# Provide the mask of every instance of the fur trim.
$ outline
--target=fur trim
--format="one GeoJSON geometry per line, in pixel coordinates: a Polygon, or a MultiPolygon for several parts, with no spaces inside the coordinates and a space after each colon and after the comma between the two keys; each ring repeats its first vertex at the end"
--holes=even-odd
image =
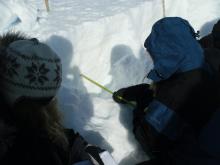
{"type": "Polygon", "coordinates": [[[7,47],[8,47],[9,44],[15,41],[19,40],[23,40],[30,39],[30,38],[26,36],[26,35],[21,32],[9,32],[5,34],[4,33],[1,37],[0,35],[0,46],[7,47]]]}

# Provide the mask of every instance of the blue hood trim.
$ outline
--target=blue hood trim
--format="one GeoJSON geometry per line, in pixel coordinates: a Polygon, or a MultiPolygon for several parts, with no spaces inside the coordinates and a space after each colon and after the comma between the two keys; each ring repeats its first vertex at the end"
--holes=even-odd
{"type": "Polygon", "coordinates": [[[148,77],[149,78],[156,82],[162,80],[169,78],[173,73],[183,72],[202,67],[204,63],[204,58],[203,51],[201,47],[196,39],[196,34],[194,30],[188,22],[188,21],[178,17],[167,17],[158,21],[153,25],[152,30],[150,34],[147,38],[144,44],[145,47],[150,54],[153,60],[154,64],[154,68],[149,72],[148,77]]]}

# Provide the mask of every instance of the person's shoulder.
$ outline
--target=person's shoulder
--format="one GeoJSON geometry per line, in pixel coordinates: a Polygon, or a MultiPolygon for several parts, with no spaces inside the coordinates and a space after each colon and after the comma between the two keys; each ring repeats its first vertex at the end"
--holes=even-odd
{"type": "Polygon", "coordinates": [[[203,37],[198,41],[202,47],[203,48],[213,47],[213,35],[211,34],[209,34],[203,37]]]}
{"type": "Polygon", "coordinates": [[[215,72],[219,72],[220,74],[220,49],[214,48],[208,48],[204,49],[205,61],[206,59],[206,61],[215,72]]]}

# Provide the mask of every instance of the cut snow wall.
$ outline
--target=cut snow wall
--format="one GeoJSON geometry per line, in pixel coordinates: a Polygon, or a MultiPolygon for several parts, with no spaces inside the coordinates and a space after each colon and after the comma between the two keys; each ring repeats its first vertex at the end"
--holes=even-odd
{"type": "MultiPolygon", "coordinates": [[[[151,30],[152,24],[163,16],[162,4],[162,0],[103,0],[102,2],[94,0],[50,0],[50,12],[47,13],[43,2],[36,0],[26,0],[20,1],[10,0],[5,4],[10,4],[13,9],[13,14],[17,15],[22,22],[17,25],[8,25],[8,31],[12,28],[16,30],[20,30],[47,43],[58,53],[62,60],[63,64],[63,85],[58,95],[60,102],[61,110],[64,114],[64,125],[78,131],[89,141],[109,150],[117,161],[123,165],[132,165],[147,158],[134,138],[132,131],[132,108],[126,107],[121,107],[112,101],[111,95],[85,80],[80,77],[80,73],[85,74],[113,91],[126,86],[141,83],[143,78],[152,66],[152,63],[143,46],[144,41],[151,30]],[[31,9],[27,12],[26,8],[31,9]]],[[[219,2],[216,0],[183,0],[165,0],[165,6],[166,16],[180,16],[189,20],[192,25],[197,29],[202,29],[203,35],[208,33],[219,15],[219,2]]],[[[7,17],[11,16],[12,12],[4,8],[7,17]]],[[[4,23],[9,22],[6,18],[0,17],[4,23]]]]}

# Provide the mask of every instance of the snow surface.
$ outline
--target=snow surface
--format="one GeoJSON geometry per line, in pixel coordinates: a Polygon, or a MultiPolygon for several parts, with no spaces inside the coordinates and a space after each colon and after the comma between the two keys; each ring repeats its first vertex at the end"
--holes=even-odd
{"type": "MultiPolygon", "coordinates": [[[[0,0],[0,7],[1,12],[0,19],[0,34],[4,33],[10,30],[19,30],[48,44],[58,53],[62,60],[63,66],[63,84],[61,89],[58,94],[60,102],[60,106],[64,119],[63,124],[69,128],[73,128],[80,133],[90,142],[110,151],[116,161],[121,165],[132,165],[148,158],[141,149],[134,137],[132,133],[132,108],[128,106],[120,106],[112,101],[111,94],[103,90],[81,77],[80,74],[82,73],[113,91],[123,87],[145,82],[150,83],[150,80],[143,79],[153,65],[151,60],[143,45],[144,41],[149,33],[154,22],[163,17],[162,0],[61,0],[49,0],[50,12],[47,14],[43,0],[0,0]]],[[[218,20],[220,13],[220,2],[217,0],[165,0],[165,11],[166,16],[180,16],[188,20],[196,30],[201,30],[202,36],[210,32],[214,23],[218,20]]]]}

